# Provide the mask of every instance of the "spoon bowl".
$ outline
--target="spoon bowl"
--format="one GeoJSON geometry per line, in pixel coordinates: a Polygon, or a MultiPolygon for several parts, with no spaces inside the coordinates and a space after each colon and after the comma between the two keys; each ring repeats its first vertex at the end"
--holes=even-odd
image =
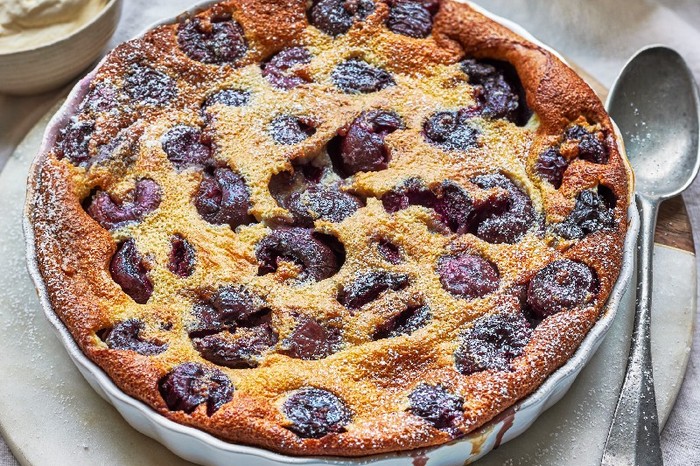
{"type": "Polygon", "coordinates": [[[641,220],[641,225],[637,251],[637,295],[634,326],[626,375],[605,446],[602,461],[602,466],[663,466],[663,459],[661,450],[650,346],[651,304],[652,298],[654,233],[660,202],[677,195],[687,188],[696,177],[700,164],[698,141],[700,133],[699,113],[700,100],[693,76],[683,59],[677,52],[665,47],[654,46],[642,50],[628,62],[613,87],[608,100],[608,111],[620,128],[636,178],[636,198],[641,220]]]}
{"type": "Polygon", "coordinates": [[[636,188],[639,193],[659,201],[676,196],[688,187],[696,176],[700,167],[700,157],[690,156],[698,151],[698,130],[700,126],[698,115],[698,91],[690,70],[681,56],[674,50],[661,46],[653,46],[642,50],[629,62],[620,75],[608,99],[607,106],[611,116],[620,128],[635,175],[636,188]]]}

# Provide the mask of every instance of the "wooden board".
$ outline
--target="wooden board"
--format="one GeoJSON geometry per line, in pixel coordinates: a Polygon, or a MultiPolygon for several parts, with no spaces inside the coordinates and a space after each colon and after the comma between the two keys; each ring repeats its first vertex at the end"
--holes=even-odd
{"type": "Polygon", "coordinates": [[[695,252],[691,223],[682,197],[678,196],[663,203],[660,210],[655,237],[655,242],[661,244],[673,247],[693,253],[695,252]]]}
{"type": "MultiPolygon", "coordinates": [[[[688,252],[695,253],[691,224],[684,201],[680,195],[663,203],[660,209],[655,236],[655,243],[677,248],[688,252]]],[[[576,65],[572,65],[579,75],[583,77],[604,103],[608,95],[608,91],[605,86],[585,71],[576,65]]]]}

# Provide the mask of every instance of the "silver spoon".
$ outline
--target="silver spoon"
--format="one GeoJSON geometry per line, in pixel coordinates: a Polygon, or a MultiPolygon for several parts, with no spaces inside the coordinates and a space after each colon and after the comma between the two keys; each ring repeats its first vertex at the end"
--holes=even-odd
{"type": "Polygon", "coordinates": [[[604,450],[602,465],[661,466],[663,462],[660,446],[659,425],[654,389],[650,342],[650,318],[654,233],[659,205],[662,201],[678,195],[687,188],[697,175],[700,164],[698,148],[700,98],[691,72],[678,52],[662,46],[653,46],[640,51],[626,65],[612,88],[607,104],[608,111],[620,128],[636,178],[636,200],[641,219],[641,226],[637,254],[637,297],[634,327],[626,375],[604,450]]]}

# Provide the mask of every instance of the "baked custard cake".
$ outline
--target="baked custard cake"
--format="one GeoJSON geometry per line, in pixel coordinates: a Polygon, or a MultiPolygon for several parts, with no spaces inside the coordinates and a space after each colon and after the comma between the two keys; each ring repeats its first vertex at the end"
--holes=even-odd
{"type": "Polygon", "coordinates": [[[124,391],[170,419],[230,441],[297,455],[364,455],[438,445],[468,434],[533,391],[571,356],[603,310],[621,266],[630,173],[617,144],[613,126],[593,90],[555,56],[456,0],[236,0],[222,2],[119,46],[107,56],[53,133],[52,149],[38,159],[29,199],[39,267],[53,307],[84,352],[124,391]]]}

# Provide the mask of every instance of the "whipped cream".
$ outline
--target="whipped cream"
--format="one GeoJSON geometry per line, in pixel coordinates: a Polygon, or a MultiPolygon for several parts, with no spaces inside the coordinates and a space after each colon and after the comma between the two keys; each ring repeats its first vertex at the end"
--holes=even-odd
{"type": "Polygon", "coordinates": [[[69,35],[84,25],[104,8],[108,0],[0,0],[0,53],[9,53],[33,48],[53,42],[69,35]]]}

